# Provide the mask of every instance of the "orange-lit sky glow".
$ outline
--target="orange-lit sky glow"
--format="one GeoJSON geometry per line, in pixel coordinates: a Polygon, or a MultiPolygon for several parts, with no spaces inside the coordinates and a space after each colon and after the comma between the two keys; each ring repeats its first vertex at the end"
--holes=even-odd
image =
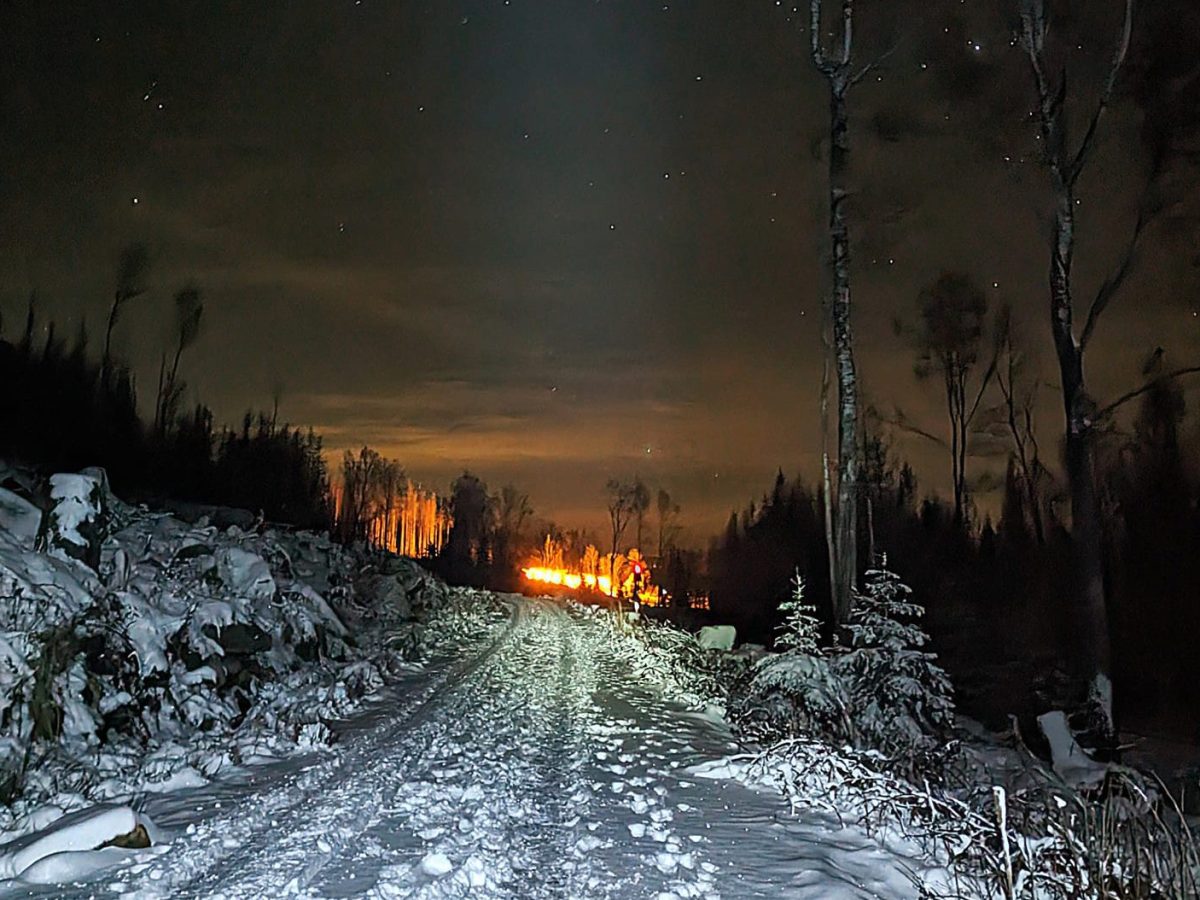
{"type": "MultiPolygon", "coordinates": [[[[605,479],[637,475],[672,492],[696,544],[769,484],[777,468],[816,476],[826,90],[808,61],[803,23],[772,2],[645,3],[640,0],[467,0],[454,4],[297,0],[281,3],[27,5],[0,10],[0,113],[0,165],[7,174],[0,210],[0,309],[10,333],[31,287],[60,322],[102,322],[120,246],[146,240],[154,258],[151,292],[130,305],[116,348],[135,363],[146,395],[170,324],[169,294],[190,278],[205,292],[205,332],[182,366],[192,390],[228,422],[248,406],[267,408],[278,385],[283,418],[319,428],[332,452],[369,443],[439,493],[466,466],[496,488],[510,480],[527,490],[538,513],[566,525],[602,526],[605,479]]],[[[1036,166],[1028,77],[1003,3],[901,0],[861,4],[859,38],[864,59],[899,41],[886,66],[853,95],[852,141],[855,316],[867,402],[944,430],[937,387],[915,382],[911,347],[893,333],[894,319],[913,319],[916,294],[946,267],[966,270],[996,303],[1009,301],[1047,380],[1054,382],[1046,316],[1045,176],[1036,166]]],[[[1142,357],[1158,345],[1179,365],[1200,357],[1195,210],[1183,209],[1154,229],[1129,285],[1089,349],[1092,385],[1102,398],[1136,383],[1142,357]]],[[[1081,192],[1080,285],[1093,291],[1131,224],[1151,142],[1189,96],[1168,101],[1137,53],[1081,192]]],[[[1083,85],[1109,57],[1119,3],[1076,8],[1078,84],[1083,85]]],[[[900,435],[925,490],[944,490],[950,467],[932,446],[900,435]]],[[[1155,31],[1194,51],[1197,13],[1193,0],[1173,0],[1155,31]]],[[[1051,386],[1042,400],[1044,444],[1052,459],[1061,415],[1051,386]]],[[[1166,182],[1179,197],[1196,176],[1175,162],[1166,182]]]]}

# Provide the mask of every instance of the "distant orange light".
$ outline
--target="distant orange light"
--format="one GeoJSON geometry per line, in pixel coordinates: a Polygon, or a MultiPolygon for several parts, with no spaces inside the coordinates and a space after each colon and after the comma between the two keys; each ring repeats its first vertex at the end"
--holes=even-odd
{"type": "MultiPolygon", "coordinates": [[[[525,579],[536,583],[564,587],[572,590],[585,589],[599,592],[607,596],[616,597],[617,593],[609,576],[575,572],[569,570],[539,566],[531,566],[520,569],[525,579]]],[[[621,585],[623,594],[634,597],[646,605],[657,606],[663,601],[658,585],[644,584],[639,590],[634,578],[650,571],[643,563],[637,562],[631,568],[633,575],[627,576],[621,585]]]]}

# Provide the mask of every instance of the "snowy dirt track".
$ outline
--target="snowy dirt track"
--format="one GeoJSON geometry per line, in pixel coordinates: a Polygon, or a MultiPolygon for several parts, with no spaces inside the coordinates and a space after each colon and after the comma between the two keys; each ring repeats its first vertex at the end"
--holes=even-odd
{"type": "Polygon", "coordinates": [[[78,885],[0,885],[0,897],[371,897],[376,898],[893,897],[917,896],[906,862],[855,829],[814,813],[792,814],[777,796],[726,781],[696,778],[688,769],[733,751],[724,725],[664,699],[660,690],[634,681],[602,624],[568,612],[551,601],[511,598],[511,617],[462,657],[398,687],[342,729],[340,742],[330,752],[248,769],[229,781],[149,800],[144,809],[166,834],[166,843],[78,885]]]}

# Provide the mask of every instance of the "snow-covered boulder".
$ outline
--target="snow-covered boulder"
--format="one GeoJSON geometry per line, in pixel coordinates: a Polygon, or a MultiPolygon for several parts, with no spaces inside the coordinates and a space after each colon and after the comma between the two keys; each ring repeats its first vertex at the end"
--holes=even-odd
{"type": "Polygon", "coordinates": [[[4,488],[0,488],[0,529],[8,533],[19,546],[29,550],[33,549],[42,522],[42,511],[36,506],[17,494],[4,488]]]}
{"type": "Polygon", "coordinates": [[[216,553],[217,574],[222,584],[237,597],[253,601],[269,600],[275,595],[276,584],[271,574],[270,567],[262,557],[236,547],[224,547],[216,553]]]}
{"type": "Polygon", "coordinates": [[[51,883],[77,880],[90,872],[119,861],[124,855],[118,848],[144,847],[149,845],[152,826],[128,806],[100,806],[81,810],[62,816],[45,827],[0,846],[0,880],[18,878],[35,883],[51,883]],[[96,853],[102,848],[112,848],[114,853],[96,853]]]}
{"type": "Polygon", "coordinates": [[[51,551],[72,559],[80,560],[93,569],[98,569],[102,542],[107,535],[108,509],[106,501],[106,486],[97,475],[58,473],[50,477],[50,498],[53,504],[48,514],[47,543],[51,551]]]}
{"type": "Polygon", "coordinates": [[[719,625],[702,627],[698,635],[698,642],[703,649],[712,650],[730,651],[736,640],[736,628],[731,625],[719,625]]]}

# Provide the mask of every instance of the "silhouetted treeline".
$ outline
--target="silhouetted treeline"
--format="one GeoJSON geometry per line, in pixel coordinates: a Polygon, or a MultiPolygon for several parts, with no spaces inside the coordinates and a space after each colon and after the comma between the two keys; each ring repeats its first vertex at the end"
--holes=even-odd
{"type": "MultiPolygon", "coordinates": [[[[447,540],[441,551],[428,565],[450,583],[480,587],[488,585],[513,589],[518,575],[510,570],[510,561],[497,559],[495,551],[498,544],[516,545],[516,535],[501,535],[500,496],[489,495],[487,483],[467,470],[451,484],[449,507],[452,523],[447,540]]],[[[521,494],[523,505],[528,505],[528,498],[521,494]]]]}
{"type": "MultiPolygon", "coordinates": [[[[877,438],[867,442],[860,514],[860,546],[882,553],[927,608],[927,624],[942,660],[953,676],[963,710],[1003,728],[1010,713],[1023,717],[1067,704],[1072,685],[1071,543],[1053,498],[1034,512],[1017,463],[1008,464],[998,522],[972,515],[959,521],[952,503],[933,498],[919,500],[913,472],[877,438]]],[[[1105,507],[1107,577],[1111,589],[1118,711],[1126,726],[1193,736],[1200,723],[1200,659],[1193,650],[1200,628],[1200,484],[1194,443],[1185,444],[1181,432],[1186,403],[1177,385],[1165,379],[1145,394],[1129,428],[1109,431],[1102,445],[1099,483],[1105,507]]],[[[709,550],[712,606],[717,619],[737,625],[743,639],[770,644],[779,623],[778,604],[788,596],[790,576],[798,566],[825,621],[830,621],[828,565],[820,491],[779,474],[771,491],[731,520],[709,550]]]]}
{"type": "Polygon", "coordinates": [[[92,358],[86,329],[82,325],[69,341],[63,339],[52,321],[39,326],[35,300],[31,300],[20,337],[12,342],[0,331],[0,459],[24,462],[47,471],[77,470],[91,465],[105,468],[117,493],[135,499],[165,498],[239,507],[262,513],[267,520],[311,528],[326,528],[330,522],[329,481],[318,435],[276,423],[273,417],[246,415],[239,431],[216,429],[211,411],[200,405],[190,413],[177,412],[183,387],[178,358],[198,327],[198,294],[192,291],[186,328],[164,377],[155,406],[157,421],[147,426],[139,413],[136,383],[130,370],[110,354],[92,358]]]}

